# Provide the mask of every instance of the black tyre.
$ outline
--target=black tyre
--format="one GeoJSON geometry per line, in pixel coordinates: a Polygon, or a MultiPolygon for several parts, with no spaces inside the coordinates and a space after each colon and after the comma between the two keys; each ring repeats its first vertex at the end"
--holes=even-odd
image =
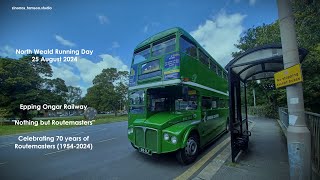
{"type": "Polygon", "coordinates": [[[177,159],[181,164],[186,165],[193,163],[197,158],[199,151],[199,138],[197,134],[193,133],[192,135],[191,133],[188,139],[185,147],[177,151],[176,156],[177,159]]]}
{"type": "Polygon", "coordinates": [[[135,147],[133,143],[131,141],[131,144],[134,149],[138,149],[139,148],[135,147]]]}

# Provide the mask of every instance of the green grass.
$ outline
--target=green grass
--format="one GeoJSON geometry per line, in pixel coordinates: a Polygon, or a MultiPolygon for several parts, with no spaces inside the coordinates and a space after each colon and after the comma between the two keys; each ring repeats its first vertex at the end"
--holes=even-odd
{"type": "MultiPolygon", "coordinates": [[[[0,136],[5,135],[17,134],[31,132],[42,131],[47,130],[58,129],[75,127],[79,127],[81,126],[73,125],[40,125],[36,126],[26,125],[1,125],[1,122],[0,125],[0,136]]],[[[127,121],[128,118],[127,115],[120,116],[108,115],[98,115],[93,123],[93,125],[103,124],[107,123],[123,121],[127,121]]],[[[46,118],[36,118],[36,120],[57,120],[55,121],[62,120],[66,120],[70,121],[79,120],[83,120],[85,119],[81,116],[76,116],[72,117],[66,117],[46,118]]]]}

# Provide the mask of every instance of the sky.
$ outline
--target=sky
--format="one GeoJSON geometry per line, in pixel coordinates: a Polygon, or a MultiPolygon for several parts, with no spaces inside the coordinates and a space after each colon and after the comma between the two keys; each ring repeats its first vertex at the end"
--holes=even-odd
{"type": "MultiPolygon", "coordinates": [[[[135,46],[147,38],[161,31],[174,27],[181,27],[192,35],[207,51],[214,58],[224,67],[232,58],[231,53],[237,51],[235,45],[247,29],[274,22],[278,18],[276,0],[160,0],[84,0],[2,0],[0,4],[0,56],[19,59],[22,55],[16,54],[16,49],[53,49],[94,50],[92,55],[79,54],[77,62],[56,62],[50,63],[53,70],[53,77],[64,79],[66,84],[81,88],[83,97],[86,93],[88,87],[92,87],[92,79],[104,69],[113,67],[119,70],[129,70],[135,46]],[[35,7],[50,7],[50,10],[12,10],[12,7],[27,7],[35,7]]],[[[62,55],[43,55],[50,58],[62,55]]]]}

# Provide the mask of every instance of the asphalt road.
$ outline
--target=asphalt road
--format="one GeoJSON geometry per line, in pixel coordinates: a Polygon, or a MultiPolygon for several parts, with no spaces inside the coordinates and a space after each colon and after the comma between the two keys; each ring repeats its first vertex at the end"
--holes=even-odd
{"type": "MultiPolygon", "coordinates": [[[[54,130],[0,137],[0,180],[27,179],[35,180],[40,179],[137,179],[172,179],[178,176],[188,169],[192,165],[186,166],[180,165],[176,160],[174,154],[168,154],[155,157],[142,154],[132,148],[127,139],[127,121],[107,124],[58,130],[54,130]],[[85,137],[89,136],[89,142],[82,141],[79,143],[92,143],[94,149],[90,150],[79,150],[73,149],[67,150],[47,149],[45,150],[15,149],[15,144],[57,144],[57,142],[52,143],[48,142],[22,142],[18,140],[18,136],[35,136],[39,137],[44,136],[85,137]]],[[[203,151],[200,156],[202,156],[212,148],[228,136],[224,135],[217,141],[203,151]]],[[[75,144],[80,142],[72,142],[75,144]]]]}

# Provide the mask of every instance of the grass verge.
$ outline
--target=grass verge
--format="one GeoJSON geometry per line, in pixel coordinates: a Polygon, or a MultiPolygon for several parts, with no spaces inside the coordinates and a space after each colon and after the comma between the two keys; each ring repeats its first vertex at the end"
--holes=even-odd
{"type": "MultiPolygon", "coordinates": [[[[73,125],[40,125],[36,126],[28,125],[2,125],[0,122],[0,136],[5,135],[19,134],[22,133],[33,132],[40,131],[58,129],[75,127],[79,127],[81,126],[73,125]]],[[[108,115],[98,115],[93,123],[93,125],[103,124],[110,123],[114,122],[127,121],[128,118],[127,115],[120,116],[108,115]]],[[[38,118],[35,120],[57,120],[55,121],[63,120],[70,121],[81,120],[85,119],[81,116],[76,116],[74,117],[64,117],[50,118],[46,118],[40,119],[42,118],[38,118]]]]}

